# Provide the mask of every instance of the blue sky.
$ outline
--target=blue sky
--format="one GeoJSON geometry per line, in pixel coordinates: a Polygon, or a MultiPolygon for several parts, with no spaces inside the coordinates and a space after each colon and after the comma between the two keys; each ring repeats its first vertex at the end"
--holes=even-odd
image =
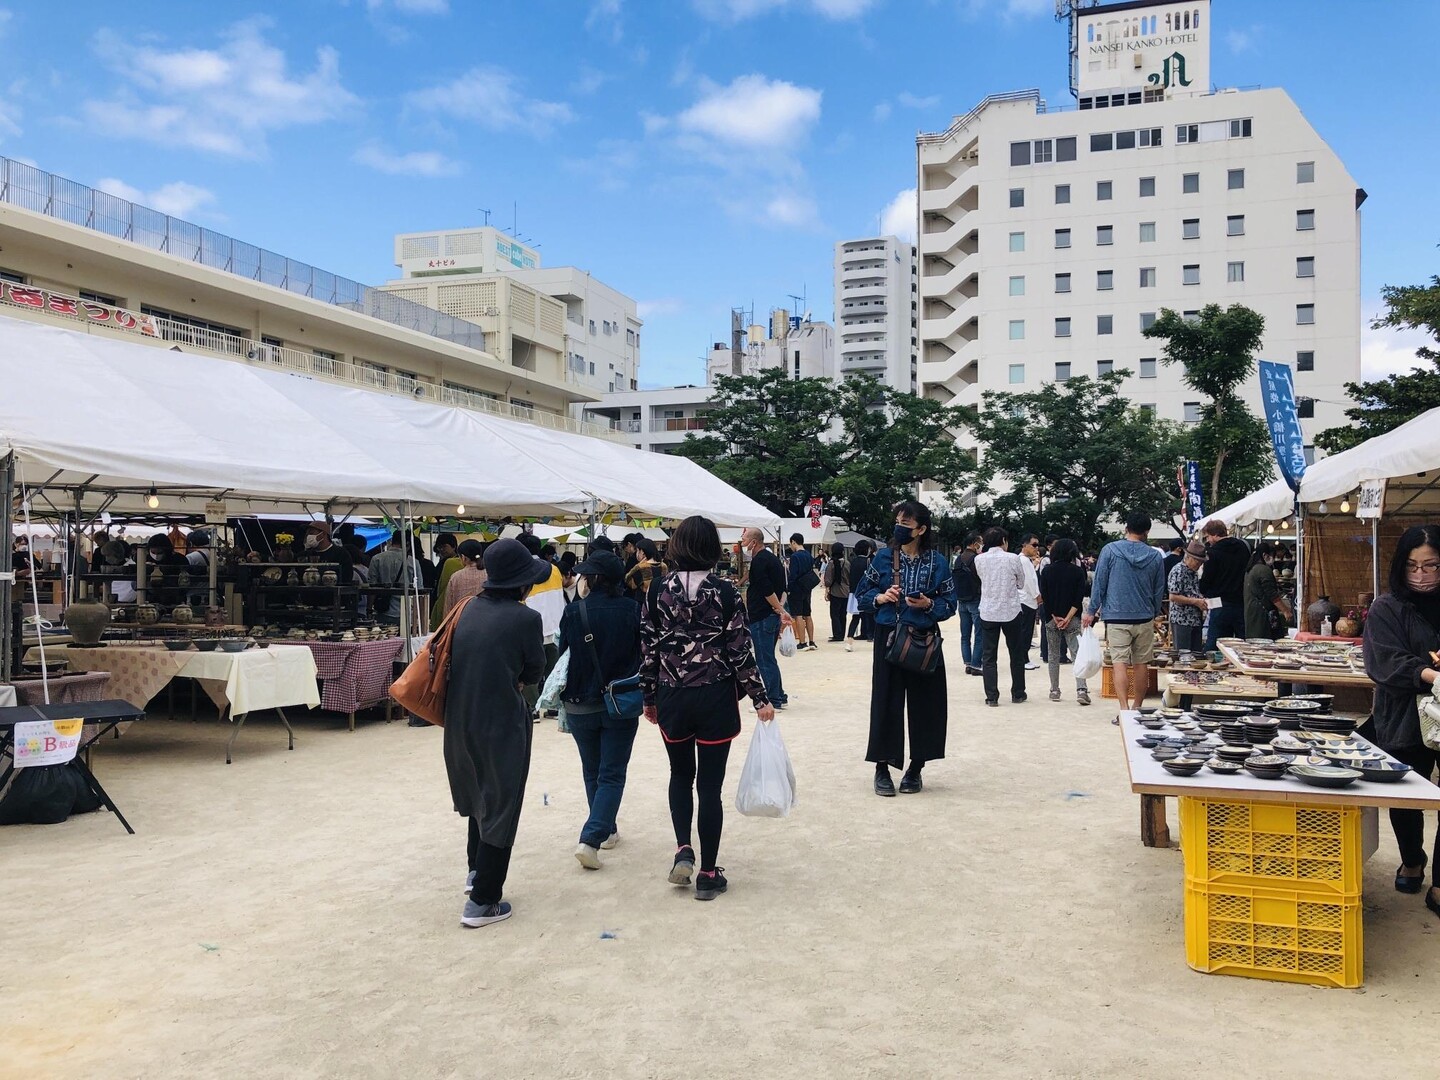
{"type": "MultiPolygon", "coordinates": [[[[547,265],[578,265],[639,300],[645,321],[642,379],[648,385],[703,381],[702,355],[709,342],[727,337],[731,305],[786,306],[800,293],[818,318],[831,318],[833,242],[875,230],[915,181],[914,134],[941,129],[990,93],[1036,86],[1051,103],[1069,102],[1065,29],[1053,21],[1053,0],[294,0],[287,3],[76,3],[57,18],[37,5],[0,7],[0,151],[370,284],[393,277],[392,233],[479,224],[486,220],[536,241],[547,265]]],[[[1212,78],[1219,86],[1284,86],[1371,196],[1364,209],[1363,285],[1368,314],[1383,283],[1420,283],[1439,270],[1440,91],[1433,73],[1440,4],[1432,0],[1344,5],[1336,0],[1215,0],[1212,78]]],[[[1414,339],[1366,334],[1366,373],[1406,367],[1414,339]]]]}

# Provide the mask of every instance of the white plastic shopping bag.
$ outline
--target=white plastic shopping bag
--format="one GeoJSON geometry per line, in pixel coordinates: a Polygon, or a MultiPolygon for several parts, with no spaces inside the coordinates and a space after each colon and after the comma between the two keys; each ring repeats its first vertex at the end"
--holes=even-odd
{"type": "Polygon", "coordinates": [[[795,775],[777,721],[773,720],[768,723],[757,722],[740,776],[736,798],[736,808],[742,815],[762,817],[786,817],[797,803],[795,775]]]}
{"type": "Polygon", "coordinates": [[[778,650],[781,656],[792,657],[797,654],[797,644],[793,629],[789,626],[785,626],[778,640],[778,650]]]}
{"type": "Polygon", "coordinates": [[[1100,644],[1092,628],[1085,628],[1080,634],[1072,666],[1074,677],[1078,680],[1087,680],[1097,675],[1103,666],[1103,657],[1100,644]]]}

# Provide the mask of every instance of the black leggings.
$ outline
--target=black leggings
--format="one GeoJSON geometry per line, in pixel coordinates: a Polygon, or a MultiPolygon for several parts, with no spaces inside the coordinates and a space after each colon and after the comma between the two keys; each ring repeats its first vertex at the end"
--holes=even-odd
{"type": "Polygon", "coordinates": [[[694,810],[693,792],[699,790],[698,830],[700,841],[700,870],[711,871],[715,870],[723,824],[722,788],[731,743],[700,744],[692,740],[665,744],[670,763],[669,803],[677,846],[691,846],[691,827],[694,810]]]}
{"type": "Polygon", "coordinates": [[[469,897],[473,902],[482,906],[500,903],[511,855],[511,848],[501,848],[481,841],[479,823],[472,816],[468,821],[467,857],[469,869],[476,874],[469,897]]]}
{"type": "MultiPolygon", "coordinates": [[[[1424,844],[1424,811],[1398,808],[1388,811],[1404,866],[1423,867],[1428,862],[1424,844]]],[[[1416,747],[1390,749],[1392,756],[1411,766],[1419,777],[1430,780],[1440,759],[1440,754],[1424,745],[1416,747]]],[[[1440,827],[1436,829],[1436,856],[1430,863],[1432,887],[1440,887],[1440,827]]]]}

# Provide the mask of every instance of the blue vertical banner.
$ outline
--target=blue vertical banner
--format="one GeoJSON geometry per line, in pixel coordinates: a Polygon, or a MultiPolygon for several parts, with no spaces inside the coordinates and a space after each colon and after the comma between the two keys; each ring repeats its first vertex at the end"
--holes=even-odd
{"type": "Polygon", "coordinates": [[[1186,461],[1184,469],[1185,484],[1184,482],[1185,517],[1189,527],[1189,532],[1193,533],[1205,519],[1204,501],[1199,462],[1195,461],[1186,461]]]}
{"type": "Polygon", "coordinates": [[[1282,475],[1292,491],[1297,491],[1306,468],[1303,434],[1298,421],[1291,368],[1283,363],[1261,360],[1258,362],[1262,399],[1273,450],[1282,475]]]}

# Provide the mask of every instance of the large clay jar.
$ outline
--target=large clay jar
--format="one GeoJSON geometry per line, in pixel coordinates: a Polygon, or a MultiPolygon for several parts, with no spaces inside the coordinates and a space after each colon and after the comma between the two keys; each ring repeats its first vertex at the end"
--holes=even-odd
{"type": "Polygon", "coordinates": [[[299,586],[299,576],[296,570],[291,569],[286,578],[286,584],[290,586],[299,586]]]}
{"type": "Polygon", "coordinates": [[[307,586],[315,586],[320,584],[321,578],[321,571],[316,567],[312,566],[305,569],[303,576],[303,583],[307,586]]]}
{"type": "Polygon", "coordinates": [[[325,570],[321,576],[321,584],[327,586],[334,586],[338,585],[338,573],[333,570],[325,570]]]}
{"type": "Polygon", "coordinates": [[[1334,632],[1337,636],[1354,638],[1360,636],[1361,630],[1358,620],[1353,619],[1346,617],[1341,617],[1334,625],[1334,632]]]}
{"type": "Polygon", "coordinates": [[[172,610],[172,621],[178,625],[187,625],[193,622],[194,617],[192,608],[188,605],[183,604],[175,606],[172,610]]]}
{"type": "Polygon", "coordinates": [[[82,598],[71,603],[65,612],[65,624],[75,645],[84,646],[92,646],[98,644],[105,629],[110,624],[112,615],[111,610],[107,605],[93,598],[82,598]]]}
{"type": "Polygon", "coordinates": [[[153,603],[142,603],[137,605],[135,610],[136,622],[141,625],[152,625],[158,622],[158,609],[153,603]]]}
{"type": "Polygon", "coordinates": [[[1306,614],[1307,628],[1311,633],[1320,634],[1322,623],[1327,616],[1331,619],[1332,625],[1342,612],[1339,606],[1333,603],[1328,596],[1321,596],[1307,608],[1306,614]]]}

